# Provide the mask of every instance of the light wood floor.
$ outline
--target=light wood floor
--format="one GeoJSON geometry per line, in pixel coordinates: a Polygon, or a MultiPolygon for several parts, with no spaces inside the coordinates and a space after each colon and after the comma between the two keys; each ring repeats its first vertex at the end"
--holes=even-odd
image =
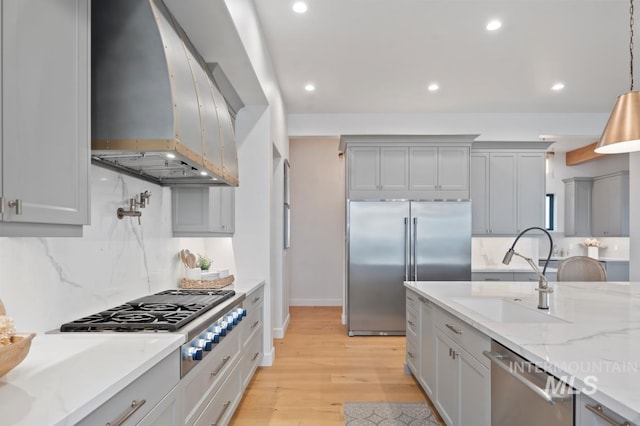
{"type": "Polygon", "coordinates": [[[375,336],[348,337],[346,327],[341,324],[341,307],[290,307],[291,320],[285,338],[275,340],[275,361],[273,367],[259,367],[231,421],[231,425],[344,425],[343,402],[385,401],[430,403],[412,376],[404,374],[405,337],[375,336]]]}

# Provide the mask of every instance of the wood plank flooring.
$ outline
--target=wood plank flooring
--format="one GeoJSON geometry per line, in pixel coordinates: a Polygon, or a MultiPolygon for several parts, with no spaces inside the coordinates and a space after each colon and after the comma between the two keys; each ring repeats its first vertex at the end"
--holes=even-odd
{"type": "Polygon", "coordinates": [[[231,421],[230,425],[344,425],[343,402],[385,401],[404,402],[430,402],[412,376],[404,374],[405,338],[393,336],[364,336],[348,337],[346,327],[341,324],[341,307],[290,307],[291,320],[285,338],[275,340],[275,361],[273,366],[258,369],[231,421]]]}

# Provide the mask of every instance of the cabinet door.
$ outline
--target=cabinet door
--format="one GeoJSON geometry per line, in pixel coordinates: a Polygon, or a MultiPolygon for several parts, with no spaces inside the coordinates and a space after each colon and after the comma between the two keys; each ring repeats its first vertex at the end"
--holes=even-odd
{"type": "Polygon", "coordinates": [[[517,232],[520,232],[527,228],[535,226],[545,228],[545,199],[546,195],[545,178],[545,159],[543,153],[521,153],[517,155],[517,232]]]}
{"type": "Polygon", "coordinates": [[[470,160],[470,197],[472,201],[472,233],[475,235],[489,234],[489,171],[490,157],[488,153],[472,153],[470,160]]]}
{"type": "Polygon", "coordinates": [[[442,191],[469,191],[469,148],[463,147],[440,147],[438,150],[438,189],[442,191]]]}
{"type": "Polygon", "coordinates": [[[412,147],[410,150],[410,164],[409,168],[410,172],[410,190],[415,191],[436,191],[438,183],[438,147],[412,147]]]}
{"type": "Polygon", "coordinates": [[[479,362],[472,356],[463,350],[460,350],[456,358],[459,359],[460,367],[460,395],[459,399],[460,409],[460,425],[483,425],[490,426],[491,422],[491,415],[490,411],[491,403],[491,383],[490,370],[479,362]]]}
{"type": "Polygon", "coordinates": [[[574,424],[577,426],[609,426],[615,424],[623,425],[632,424],[629,420],[624,418],[607,407],[603,406],[599,403],[583,393],[579,393],[576,397],[575,416],[576,416],[574,424]],[[602,416],[597,415],[594,411],[598,411],[602,416]]]}
{"type": "Polygon", "coordinates": [[[350,148],[348,153],[349,159],[349,189],[353,191],[373,191],[378,190],[379,186],[380,149],[376,147],[357,147],[350,148]]]}
{"type": "Polygon", "coordinates": [[[405,147],[396,148],[386,147],[380,148],[380,176],[379,180],[380,190],[391,190],[395,191],[406,190],[409,188],[409,150],[405,147]]]}
{"type": "Polygon", "coordinates": [[[172,192],[172,223],[173,235],[186,237],[193,236],[231,236],[234,231],[234,188],[228,187],[173,187],[172,192]]]}
{"type": "Polygon", "coordinates": [[[592,202],[592,234],[595,236],[628,236],[629,232],[629,221],[628,217],[629,205],[629,199],[628,174],[617,174],[595,179],[593,183],[592,202]]]}
{"type": "Polygon", "coordinates": [[[607,181],[604,179],[598,179],[594,181],[592,191],[592,234],[595,236],[603,236],[606,234],[607,226],[607,208],[606,204],[610,201],[607,192],[607,181]]]}
{"type": "Polygon", "coordinates": [[[73,0],[3,0],[2,5],[2,176],[0,180],[3,195],[7,201],[20,200],[22,204],[22,214],[16,214],[15,209],[5,208],[4,221],[78,225],[89,223],[89,208],[88,181],[90,136],[89,132],[90,90],[89,86],[90,56],[89,32],[90,26],[89,2],[73,0]]]}
{"type": "Polygon", "coordinates": [[[435,390],[436,376],[436,368],[435,364],[436,358],[435,330],[433,322],[433,308],[429,301],[425,301],[420,304],[421,314],[420,341],[420,356],[421,366],[420,370],[421,382],[427,395],[432,398],[435,390]]]}
{"type": "Polygon", "coordinates": [[[515,234],[517,230],[517,226],[516,167],[517,162],[515,153],[490,153],[489,200],[490,211],[489,220],[489,232],[493,234],[515,234]]]}
{"type": "Polygon", "coordinates": [[[453,358],[453,347],[458,347],[451,340],[438,330],[436,328],[436,364],[438,367],[436,370],[436,393],[435,404],[439,413],[447,425],[459,425],[458,409],[459,405],[460,373],[460,358],[453,358]]]}
{"type": "Polygon", "coordinates": [[[181,424],[181,411],[179,394],[184,391],[183,390],[180,383],[170,392],[136,425],[139,426],[177,426],[181,424]]]}

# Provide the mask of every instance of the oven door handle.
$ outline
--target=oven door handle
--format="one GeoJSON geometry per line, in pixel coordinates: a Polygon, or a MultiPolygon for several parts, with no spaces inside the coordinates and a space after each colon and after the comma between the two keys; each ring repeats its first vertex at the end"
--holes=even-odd
{"type": "MultiPolygon", "coordinates": [[[[573,398],[573,395],[565,395],[547,392],[536,385],[520,374],[514,369],[504,360],[509,360],[509,358],[503,354],[486,351],[483,351],[483,355],[490,359],[494,365],[496,365],[505,371],[541,398],[551,404],[562,402],[573,398]]],[[[524,362],[528,367],[537,368],[535,365],[528,362],[524,362]]]]}

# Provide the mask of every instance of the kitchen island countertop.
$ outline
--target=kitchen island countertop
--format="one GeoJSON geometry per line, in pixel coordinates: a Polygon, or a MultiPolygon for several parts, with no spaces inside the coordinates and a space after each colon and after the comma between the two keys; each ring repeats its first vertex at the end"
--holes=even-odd
{"type": "Polygon", "coordinates": [[[494,298],[519,299],[518,303],[537,311],[538,296],[535,283],[525,282],[405,282],[406,287],[413,290],[434,303],[545,370],[557,376],[573,376],[575,389],[590,388],[594,377],[597,381],[595,393],[590,397],[635,423],[640,423],[640,283],[590,282],[568,282],[551,284],[555,291],[550,294],[550,308],[548,314],[569,322],[543,323],[511,323],[494,321],[456,302],[456,298],[494,298]]]}
{"type": "MultiPolygon", "coordinates": [[[[37,334],[33,340],[29,353],[24,361],[0,379],[0,425],[73,425],[96,409],[163,359],[174,352],[177,357],[179,348],[185,341],[185,335],[180,333],[127,333],[107,332],[93,333],[92,332],[37,334]]],[[[238,283],[224,289],[233,289],[238,293],[249,293],[264,282],[256,280],[238,283]]]]}

